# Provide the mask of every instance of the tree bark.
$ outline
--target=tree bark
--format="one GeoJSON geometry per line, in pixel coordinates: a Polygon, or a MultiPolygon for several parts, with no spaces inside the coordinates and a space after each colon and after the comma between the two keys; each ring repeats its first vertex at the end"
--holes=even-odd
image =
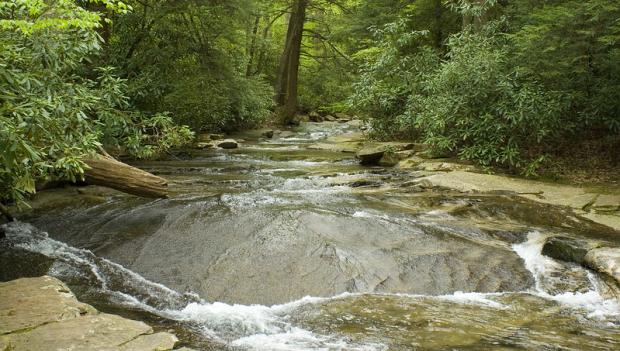
{"type": "Polygon", "coordinates": [[[251,76],[255,56],[256,48],[257,37],[260,23],[261,15],[256,15],[253,27],[251,33],[251,40],[248,51],[248,61],[246,69],[246,76],[251,76]]]}
{"type": "Polygon", "coordinates": [[[116,190],[141,197],[152,198],[164,198],[168,197],[167,182],[165,179],[118,161],[107,155],[94,159],[84,160],[89,167],[85,172],[85,183],[93,185],[97,185],[112,188],[116,190]]]}
{"type": "Polygon", "coordinates": [[[306,10],[309,0],[296,0],[293,10],[289,20],[285,47],[280,62],[277,90],[276,102],[278,106],[278,115],[279,119],[282,124],[287,124],[291,122],[297,111],[297,92],[298,76],[303,29],[306,16],[306,10]]]}

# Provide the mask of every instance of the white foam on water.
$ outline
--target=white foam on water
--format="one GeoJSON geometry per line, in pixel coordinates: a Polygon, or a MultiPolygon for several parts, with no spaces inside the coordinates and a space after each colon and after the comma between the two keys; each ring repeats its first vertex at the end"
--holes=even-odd
{"type": "Polygon", "coordinates": [[[361,210],[357,210],[359,211],[355,211],[352,215],[352,217],[359,218],[381,219],[385,220],[389,220],[391,219],[388,215],[382,214],[372,213],[367,211],[361,210]]]}
{"type": "Polygon", "coordinates": [[[610,299],[605,299],[599,292],[596,284],[594,284],[594,276],[588,271],[588,276],[591,282],[591,290],[586,292],[565,292],[557,294],[551,294],[544,290],[543,279],[548,275],[561,269],[563,266],[551,258],[547,257],[542,254],[542,250],[547,236],[535,231],[528,234],[528,240],[523,243],[513,245],[514,251],[523,259],[526,269],[531,272],[535,280],[535,290],[533,294],[546,299],[555,301],[567,307],[586,311],[586,317],[589,318],[603,320],[620,316],[620,305],[618,301],[610,299]]]}
{"type": "Polygon", "coordinates": [[[311,350],[315,351],[326,350],[352,350],[365,351],[386,350],[385,346],[380,344],[352,345],[338,337],[321,335],[312,332],[295,326],[287,321],[288,315],[303,305],[318,303],[354,295],[346,293],[329,298],[306,297],[286,304],[276,305],[270,307],[261,305],[231,305],[219,302],[211,303],[193,303],[181,310],[175,311],[166,311],[167,316],[177,320],[196,322],[204,328],[205,334],[218,339],[231,345],[253,350],[296,351],[311,350]]]}
{"type": "Polygon", "coordinates": [[[457,303],[462,304],[468,304],[481,305],[492,308],[501,309],[505,309],[508,307],[489,298],[493,297],[502,296],[502,293],[486,293],[464,292],[458,291],[450,295],[445,295],[437,296],[438,299],[457,303]]]}
{"type": "Polygon", "coordinates": [[[531,272],[535,280],[536,290],[540,292],[544,292],[542,281],[545,275],[550,273],[552,271],[556,271],[562,267],[557,262],[550,258],[542,255],[542,250],[547,236],[536,231],[528,233],[528,240],[520,244],[513,245],[513,250],[521,257],[524,262],[526,269],[531,272]]]}
{"type": "Polygon", "coordinates": [[[341,350],[354,351],[379,351],[388,350],[387,346],[379,344],[357,345],[352,345],[341,339],[330,340],[330,338],[316,335],[306,330],[298,328],[294,328],[286,333],[274,334],[270,335],[260,334],[250,336],[238,339],[232,342],[231,345],[246,348],[252,350],[291,351],[337,351],[341,350]]]}

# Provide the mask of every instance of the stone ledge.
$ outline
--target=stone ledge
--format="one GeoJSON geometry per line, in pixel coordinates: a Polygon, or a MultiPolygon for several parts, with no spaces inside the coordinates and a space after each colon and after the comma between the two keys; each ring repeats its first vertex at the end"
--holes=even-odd
{"type": "Polygon", "coordinates": [[[57,279],[47,276],[36,278],[23,278],[0,284],[0,351],[8,350],[15,351],[88,350],[107,351],[164,351],[173,349],[178,340],[174,335],[167,333],[154,333],[152,328],[144,323],[109,314],[101,313],[91,306],[78,301],[66,285],[57,279]]]}

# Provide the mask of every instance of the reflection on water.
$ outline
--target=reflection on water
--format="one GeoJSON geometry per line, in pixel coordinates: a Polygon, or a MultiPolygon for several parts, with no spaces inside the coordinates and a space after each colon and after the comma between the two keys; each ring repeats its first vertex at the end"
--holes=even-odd
{"type": "Polygon", "coordinates": [[[68,283],[85,301],[177,330],[183,342],[198,349],[315,350],[556,350],[614,350],[620,348],[620,305],[606,291],[606,283],[590,271],[540,255],[546,235],[596,235],[596,228],[573,217],[571,229],[565,226],[569,213],[506,197],[411,191],[406,182],[420,175],[415,172],[360,167],[350,154],[308,149],[315,142],[329,143],[332,135],[353,135],[358,131],[346,123],[307,124],[300,127],[294,135],[282,139],[247,141],[240,150],[196,150],[161,161],[139,163],[142,167],[171,179],[171,199],[150,201],[89,187],[69,200],[62,190],[51,207],[33,212],[28,221],[36,226],[19,223],[6,227],[16,262],[22,249],[52,260],[48,273],[68,283]],[[49,237],[34,227],[49,231],[49,237]]]}

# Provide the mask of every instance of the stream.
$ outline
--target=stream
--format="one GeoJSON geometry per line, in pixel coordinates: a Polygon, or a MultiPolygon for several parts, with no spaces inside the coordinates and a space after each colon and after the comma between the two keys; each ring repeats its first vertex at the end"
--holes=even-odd
{"type": "Polygon", "coordinates": [[[359,165],[352,154],[316,148],[316,144],[336,143],[334,137],[354,137],[360,133],[357,123],[307,123],[269,140],[248,134],[236,136],[245,140],[237,150],[187,150],[158,161],[140,161],[135,165],[170,180],[171,198],[156,200],[142,199],[95,187],[49,191],[47,206],[30,211],[20,222],[6,225],[7,238],[2,249],[3,275],[49,274],[67,283],[80,299],[103,311],[143,320],[160,330],[174,330],[184,346],[203,350],[620,350],[620,306],[606,280],[585,268],[547,258],[541,254],[544,239],[551,235],[610,237],[609,232],[564,210],[500,194],[463,194],[411,186],[425,172],[359,165]]]}

